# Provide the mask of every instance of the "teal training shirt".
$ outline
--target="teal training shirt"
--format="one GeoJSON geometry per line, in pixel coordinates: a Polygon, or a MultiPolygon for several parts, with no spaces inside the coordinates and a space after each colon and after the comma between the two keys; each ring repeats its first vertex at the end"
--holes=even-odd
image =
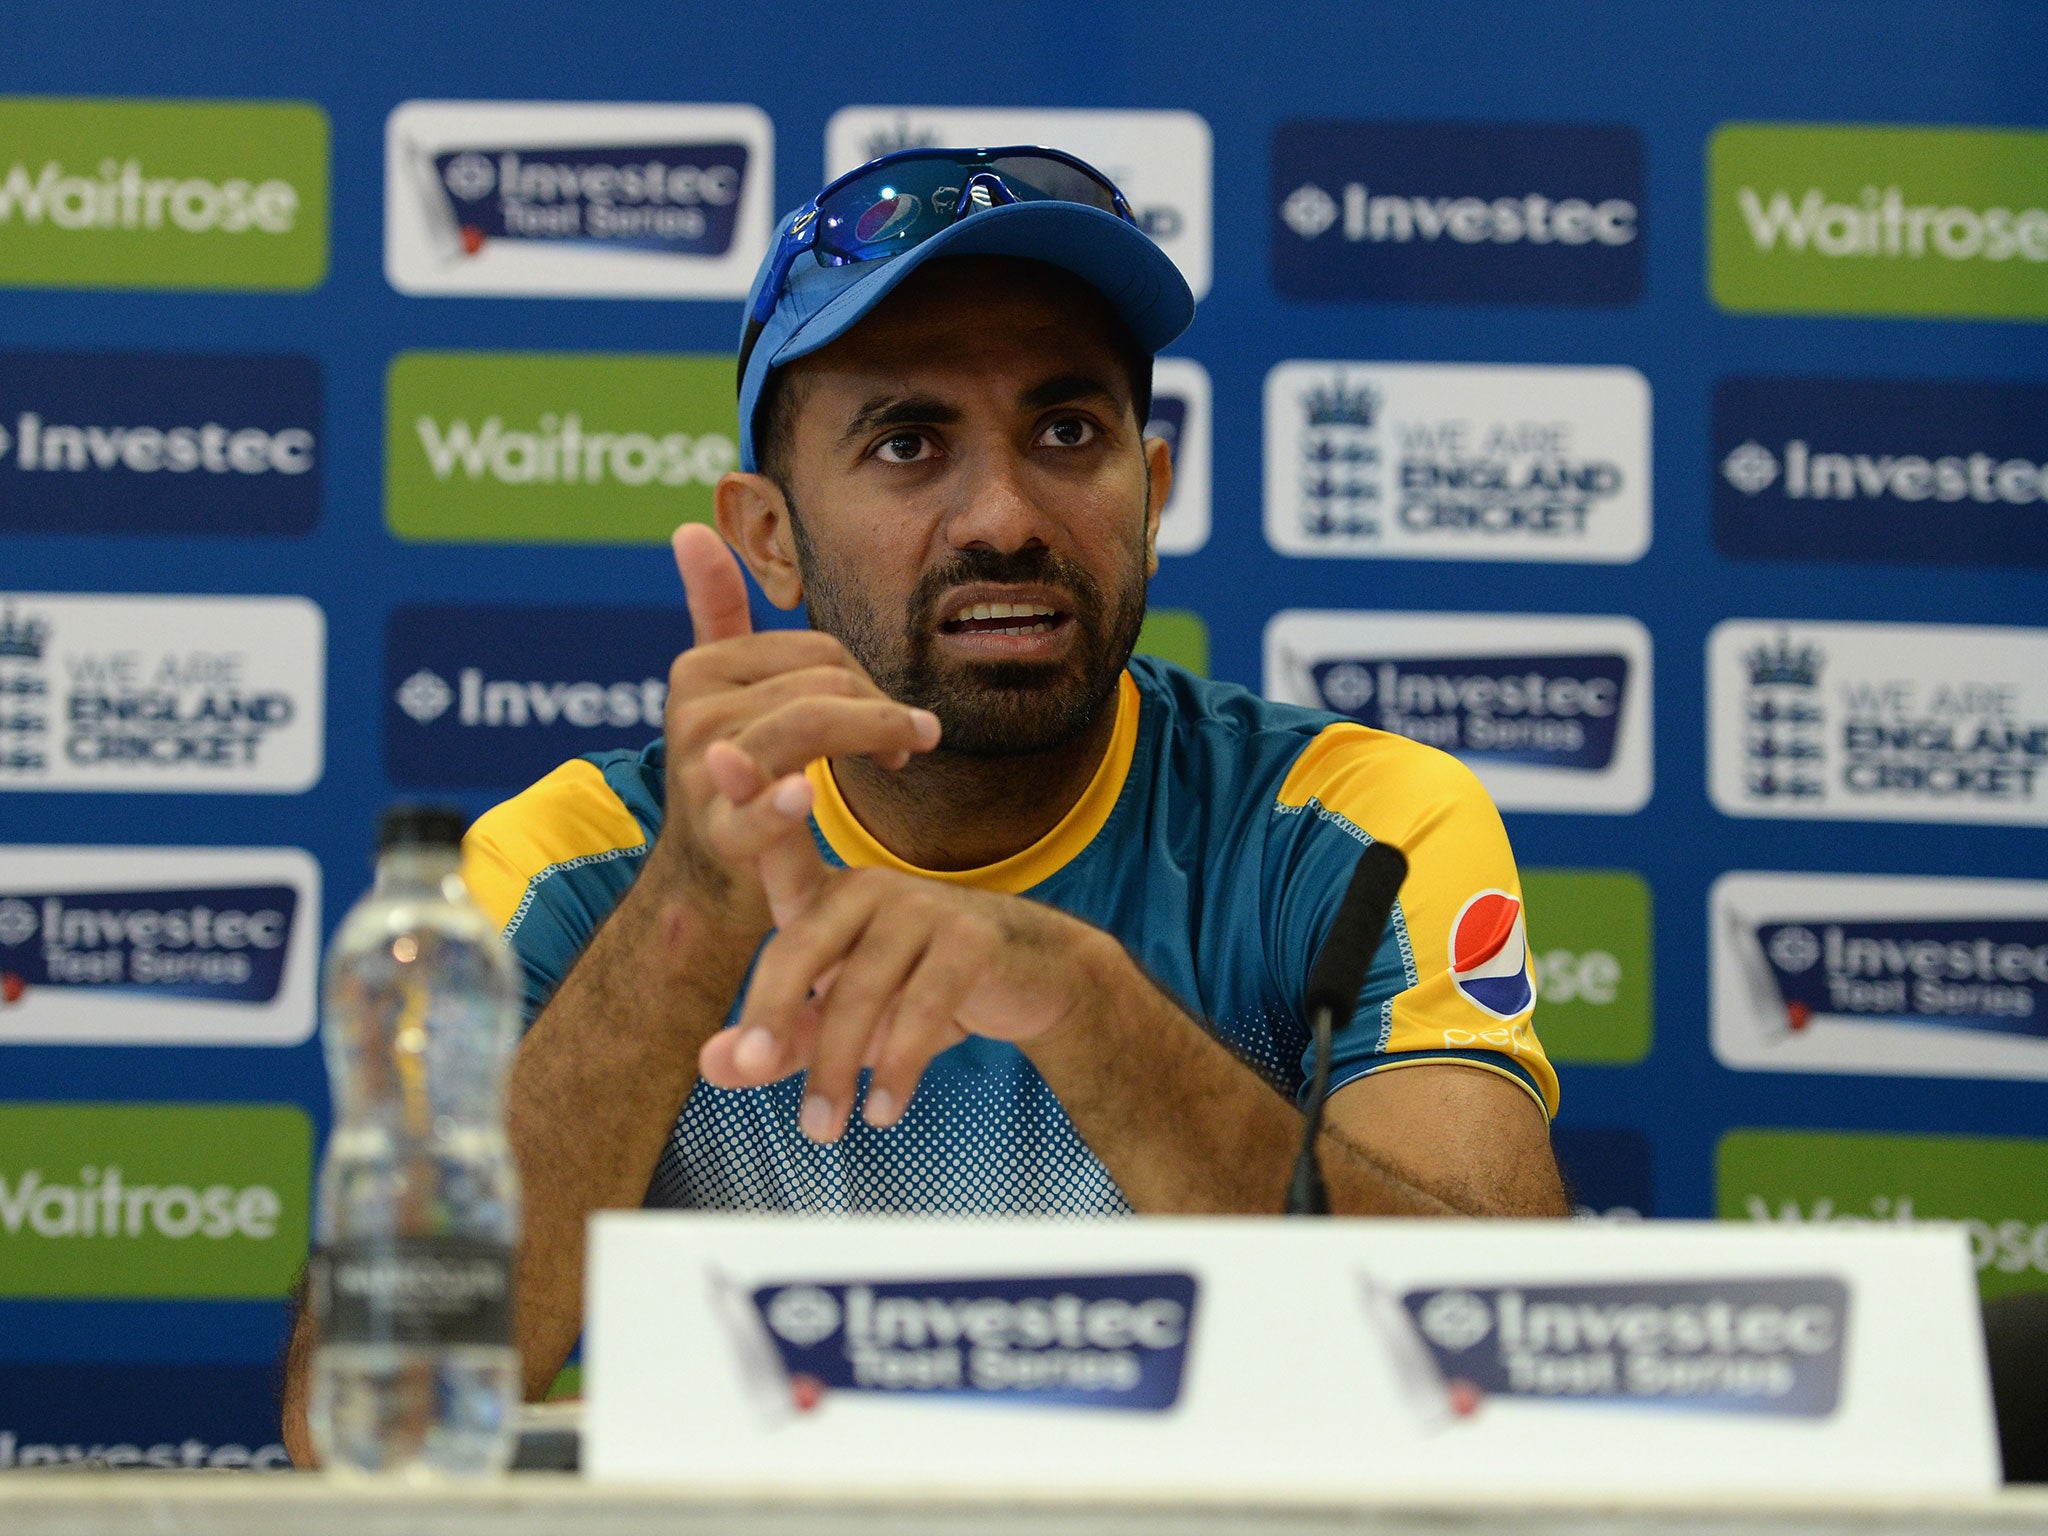
{"type": "MultiPolygon", "coordinates": [[[[1507,1075],[1554,1113],[1557,1081],[1532,1029],[1534,991],[1518,877],[1500,817],[1470,771],[1440,751],[1327,714],[1269,702],[1155,659],[1137,656],[1122,679],[1114,735],[1101,767],[1070,813],[1037,844],[991,867],[961,872],[911,872],[1040,900],[1113,933],[1159,985],[1276,1088],[1298,1097],[1308,1076],[1310,1033],[1300,1002],[1305,980],[1362,845],[1379,838],[1401,847],[1412,868],[1352,1019],[1335,1037],[1331,1091],[1370,1073],[1447,1060],[1507,1075]]],[[[685,1101],[647,1192],[649,1205],[743,1210],[1076,1215],[1130,1209],[1031,1064],[1013,1045],[973,1037],[934,1059],[899,1124],[877,1131],[855,1115],[840,1142],[815,1145],[797,1129],[801,1075],[759,1089],[727,1092],[699,1082],[685,1101]]],[[[466,843],[465,875],[518,953],[531,1021],[636,877],[662,822],[664,753],[662,743],[577,759],[479,820],[466,843]]],[[[816,793],[812,827],[828,862],[911,870],[860,827],[822,759],[807,770],[816,793]]]]}

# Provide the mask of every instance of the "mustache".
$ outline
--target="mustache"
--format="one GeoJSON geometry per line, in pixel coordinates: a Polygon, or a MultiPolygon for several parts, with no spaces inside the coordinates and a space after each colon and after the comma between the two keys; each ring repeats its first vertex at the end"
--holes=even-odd
{"type": "Polygon", "coordinates": [[[960,551],[949,561],[925,573],[913,589],[908,607],[914,633],[926,633],[936,622],[940,601],[948,590],[975,583],[1042,585],[1073,594],[1075,618],[1086,622],[1102,611],[1101,588],[1083,567],[1043,546],[1032,546],[1006,554],[983,546],[960,551]]]}

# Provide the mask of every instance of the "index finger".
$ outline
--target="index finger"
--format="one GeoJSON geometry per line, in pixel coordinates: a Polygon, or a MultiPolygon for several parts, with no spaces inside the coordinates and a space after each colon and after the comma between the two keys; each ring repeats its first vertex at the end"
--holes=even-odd
{"type": "Polygon", "coordinates": [[[683,524],[672,534],[672,549],[684,587],[696,645],[751,634],[751,618],[744,579],[735,556],[715,531],[701,524],[683,524]]]}

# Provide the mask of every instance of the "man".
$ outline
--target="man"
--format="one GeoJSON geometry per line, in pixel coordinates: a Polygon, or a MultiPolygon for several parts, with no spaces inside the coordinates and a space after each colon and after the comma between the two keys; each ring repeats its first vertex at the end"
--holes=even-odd
{"type": "Polygon", "coordinates": [[[1152,355],[1192,319],[1188,287],[1098,173],[1058,155],[1023,151],[909,151],[853,173],[790,219],[756,286],[741,359],[741,468],[716,487],[718,531],[684,526],[674,541],[697,643],[674,662],[663,743],[574,761],[478,821],[466,848],[469,882],[520,954],[533,1020],[512,1069],[509,1121],[526,1188],[517,1320],[529,1391],[544,1390],[580,1332],[584,1220],[594,1210],[645,1204],[749,1209],[1022,1213],[1278,1211],[1300,1136],[1308,1034],[1300,992],[1362,844],[1379,837],[1405,850],[1413,868],[1355,1017],[1338,1032],[1320,1161],[1339,1213],[1565,1214],[1547,1139],[1556,1081],[1529,1026],[1533,1001],[1514,865],[1496,812],[1467,770],[1438,751],[1131,656],[1172,471],[1163,442],[1145,439],[1152,355]],[[813,630],[753,634],[737,555],[777,607],[806,605],[813,630]]]}

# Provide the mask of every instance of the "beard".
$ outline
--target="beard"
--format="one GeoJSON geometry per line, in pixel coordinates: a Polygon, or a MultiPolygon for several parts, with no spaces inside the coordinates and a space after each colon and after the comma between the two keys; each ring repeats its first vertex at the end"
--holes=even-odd
{"type": "Polygon", "coordinates": [[[942,722],[942,750],[973,757],[1008,757],[1047,752],[1083,735],[1114,696],[1144,620],[1146,595],[1141,561],[1133,562],[1133,576],[1110,594],[1079,564],[1038,545],[1008,555],[984,548],[967,549],[921,576],[900,618],[880,610],[866,595],[826,570],[816,556],[792,505],[791,523],[810,625],[839,639],[881,689],[899,702],[930,710],[942,722]],[[1067,657],[1057,662],[971,662],[948,659],[938,652],[939,604],[947,591],[976,582],[1044,585],[1067,594],[1064,605],[1076,633],[1067,657]]]}

